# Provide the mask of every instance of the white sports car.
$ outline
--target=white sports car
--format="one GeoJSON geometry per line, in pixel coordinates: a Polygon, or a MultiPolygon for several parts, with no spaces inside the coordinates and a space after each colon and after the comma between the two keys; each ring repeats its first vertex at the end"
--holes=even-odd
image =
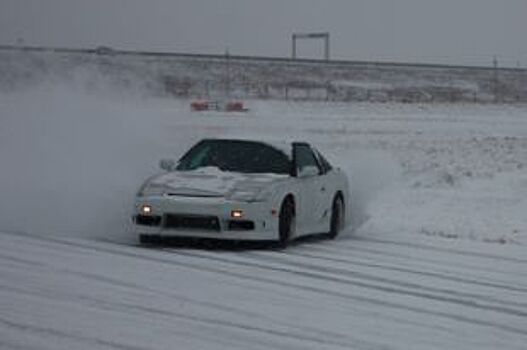
{"type": "Polygon", "coordinates": [[[273,241],[284,247],[293,239],[305,235],[326,233],[334,239],[344,226],[349,194],[347,176],[341,169],[333,167],[315,148],[304,142],[277,143],[236,139],[204,139],[196,144],[177,162],[170,160],[161,160],[160,165],[165,172],[149,179],[142,185],[136,197],[133,219],[141,243],[159,242],[162,238],[199,238],[225,240],[273,241]]]}

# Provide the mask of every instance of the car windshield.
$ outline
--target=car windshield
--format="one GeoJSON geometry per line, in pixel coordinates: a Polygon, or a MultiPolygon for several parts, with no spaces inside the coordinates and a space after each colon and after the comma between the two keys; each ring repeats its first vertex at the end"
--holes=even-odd
{"type": "Polygon", "coordinates": [[[176,169],[180,171],[188,171],[197,169],[203,167],[216,167],[223,171],[246,173],[265,173],[290,174],[292,166],[290,159],[281,151],[261,142],[232,140],[203,140],[190,149],[180,160],[176,169]]]}

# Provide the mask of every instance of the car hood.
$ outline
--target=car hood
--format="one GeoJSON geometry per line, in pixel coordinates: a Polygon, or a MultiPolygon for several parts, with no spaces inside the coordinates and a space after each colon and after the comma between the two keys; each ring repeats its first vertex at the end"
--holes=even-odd
{"type": "Polygon", "coordinates": [[[214,167],[208,167],[190,171],[176,171],[162,174],[148,180],[143,186],[140,192],[141,196],[158,195],[188,197],[222,197],[228,199],[246,201],[251,201],[264,199],[271,184],[285,179],[289,175],[273,174],[245,174],[228,172],[224,172],[214,167]]]}

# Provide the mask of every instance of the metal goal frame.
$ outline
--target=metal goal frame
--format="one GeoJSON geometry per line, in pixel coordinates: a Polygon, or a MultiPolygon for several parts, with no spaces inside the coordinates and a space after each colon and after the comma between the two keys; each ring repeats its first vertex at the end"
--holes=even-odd
{"type": "Polygon", "coordinates": [[[321,32],[319,33],[292,33],[292,59],[297,59],[297,40],[302,39],[324,39],[324,59],[329,62],[330,56],[330,32],[321,32]]]}

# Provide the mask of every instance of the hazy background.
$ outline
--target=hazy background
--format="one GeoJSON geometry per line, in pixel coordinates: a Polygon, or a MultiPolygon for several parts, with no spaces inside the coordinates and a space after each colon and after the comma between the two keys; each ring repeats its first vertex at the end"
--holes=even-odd
{"type": "MultiPolygon", "coordinates": [[[[523,0],[343,0],[316,1],[312,0],[225,0],[221,1],[201,0],[18,0],[0,0],[0,44],[17,44],[68,47],[94,47],[102,45],[125,49],[207,53],[224,53],[227,47],[233,54],[251,55],[290,56],[290,37],[293,32],[330,31],[332,43],[332,58],[359,60],[389,60],[411,62],[430,62],[475,65],[491,65],[493,56],[497,55],[501,66],[527,66],[527,47],[524,39],[527,32],[527,1],[523,0]]],[[[299,45],[299,57],[322,57],[322,43],[315,41],[301,41],[299,45]]]]}

